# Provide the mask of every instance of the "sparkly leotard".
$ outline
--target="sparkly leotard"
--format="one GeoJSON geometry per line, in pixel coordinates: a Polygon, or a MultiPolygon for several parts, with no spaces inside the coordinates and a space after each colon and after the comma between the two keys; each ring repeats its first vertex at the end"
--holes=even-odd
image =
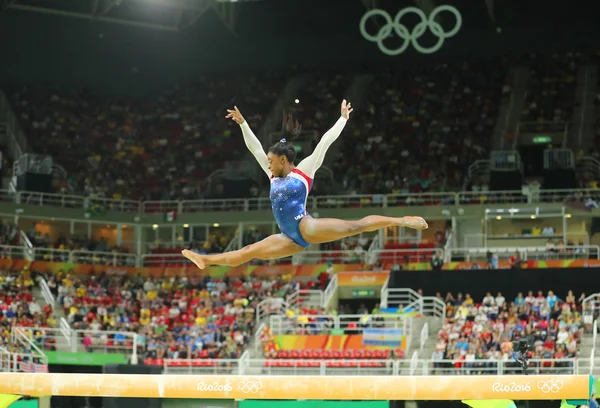
{"type": "Polygon", "coordinates": [[[282,233],[291,239],[300,246],[307,248],[310,244],[303,239],[300,230],[300,221],[308,214],[306,210],[306,201],[311,188],[313,180],[300,170],[296,168],[285,177],[281,178],[271,177],[271,183],[270,196],[274,217],[282,233]]]}

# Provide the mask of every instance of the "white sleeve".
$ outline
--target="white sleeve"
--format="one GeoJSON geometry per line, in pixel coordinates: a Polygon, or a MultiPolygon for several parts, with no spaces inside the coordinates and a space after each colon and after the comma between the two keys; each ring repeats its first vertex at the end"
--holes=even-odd
{"type": "Polygon", "coordinates": [[[300,162],[297,168],[313,179],[315,174],[322,164],[326,153],[329,148],[340,135],[347,121],[344,117],[340,117],[333,127],[323,135],[312,154],[300,162]]]}
{"type": "Polygon", "coordinates": [[[266,174],[267,174],[270,178],[271,174],[268,168],[268,159],[259,140],[254,134],[246,121],[240,125],[243,135],[244,141],[248,149],[254,156],[258,163],[266,174]]]}

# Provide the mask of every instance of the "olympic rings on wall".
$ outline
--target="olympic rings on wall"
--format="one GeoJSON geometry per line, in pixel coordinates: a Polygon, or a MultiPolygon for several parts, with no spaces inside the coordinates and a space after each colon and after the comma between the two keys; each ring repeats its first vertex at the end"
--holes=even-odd
{"type": "Polygon", "coordinates": [[[398,12],[393,20],[389,13],[381,9],[375,9],[367,11],[361,19],[359,26],[362,36],[367,40],[371,42],[376,42],[380,50],[385,54],[391,56],[396,56],[404,52],[411,43],[416,50],[423,54],[430,54],[438,51],[442,46],[445,40],[457,34],[462,26],[462,15],[455,7],[447,5],[437,6],[430,14],[429,19],[421,9],[414,7],[408,7],[403,9],[398,12]],[[435,21],[438,14],[444,11],[447,11],[454,15],[456,19],[455,27],[451,31],[445,32],[442,26],[435,21]],[[385,20],[385,24],[379,30],[376,35],[369,34],[366,30],[367,21],[374,16],[380,16],[385,20]],[[428,28],[438,39],[434,45],[428,48],[421,46],[418,41],[428,28]],[[386,46],[383,41],[392,33],[392,29],[404,42],[398,49],[391,49],[386,46]],[[411,31],[403,24],[399,21],[408,13],[415,13],[421,20],[411,31]]]}

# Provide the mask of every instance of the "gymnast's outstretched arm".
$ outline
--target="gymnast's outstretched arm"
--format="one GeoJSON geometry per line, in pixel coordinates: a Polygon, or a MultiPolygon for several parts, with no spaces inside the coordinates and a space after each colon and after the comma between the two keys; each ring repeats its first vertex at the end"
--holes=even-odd
{"type": "Polygon", "coordinates": [[[326,132],[320,140],[312,154],[303,160],[298,164],[297,168],[313,179],[317,171],[321,166],[324,160],[326,152],[333,143],[340,135],[352,111],[351,104],[343,100],[341,107],[341,116],[331,129],[326,132]]]}
{"type": "Polygon", "coordinates": [[[245,143],[248,149],[253,155],[265,173],[270,177],[271,173],[269,170],[268,158],[259,140],[254,134],[236,106],[233,110],[228,110],[227,118],[230,118],[240,125],[245,143]]]}

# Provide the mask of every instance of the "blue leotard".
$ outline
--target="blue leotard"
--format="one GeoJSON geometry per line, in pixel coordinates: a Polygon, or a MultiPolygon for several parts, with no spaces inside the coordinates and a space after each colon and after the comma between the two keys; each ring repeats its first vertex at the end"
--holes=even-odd
{"type": "Polygon", "coordinates": [[[271,177],[271,183],[270,196],[274,217],[282,233],[288,237],[297,244],[307,249],[310,244],[303,239],[300,230],[300,221],[308,214],[306,210],[306,203],[308,195],[312,186],[313,180],[301,171],[296,168],[285,177],[281,178],[271,177]]]}

